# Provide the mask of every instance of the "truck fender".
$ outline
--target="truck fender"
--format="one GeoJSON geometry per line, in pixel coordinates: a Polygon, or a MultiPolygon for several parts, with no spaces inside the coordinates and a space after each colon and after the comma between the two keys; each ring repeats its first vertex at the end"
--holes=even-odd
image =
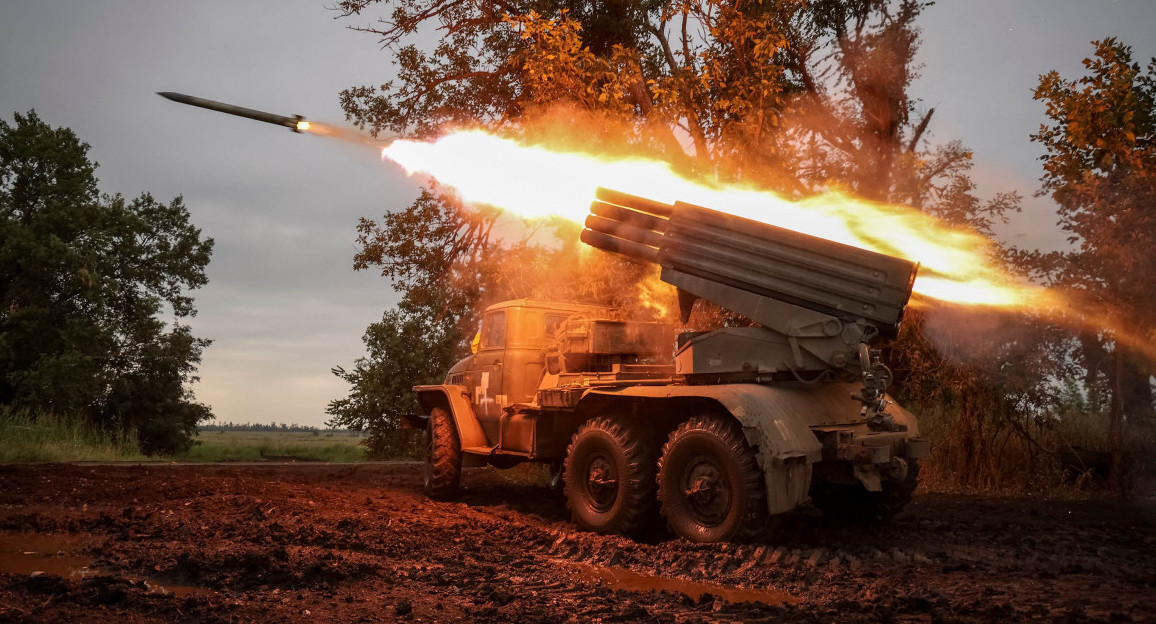
{"type": "Polygon", "coordinates": [[[441,407],[449,412],[456,426],[462,448],[483,447],[488,445],[488,441],[473,409],[465,386],[443,384],[441,385],[425,385],[413,387],[422,411],[427,414],[436,407],[441,407]]]}
{"type": "MultiPolygon", "coordinates": [[[[810,428],[815,418],[815,404],[805,394],[798,396],[782,388],[753,384],[725,384],[686,386],[634,386],[622,388],[592,390],[586,394],[662,399],[708,399],[719,405],[739,421],[749,445],[757,449],[756,458],[764,474],[767,491],[768,510],[772,514],[784,513],[802,504],[808,495],[813,464],[821,459],[822,446],[810,428]]],[[[855,411],[858,405],[846,397],[847,407],[855,411]]]]}

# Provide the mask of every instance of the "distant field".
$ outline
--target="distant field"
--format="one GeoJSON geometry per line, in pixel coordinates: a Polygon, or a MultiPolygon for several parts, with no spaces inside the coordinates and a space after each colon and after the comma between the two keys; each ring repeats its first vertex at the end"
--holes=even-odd
{"type": "Polygon", "coordinates": [[[348,433],[255,431],[212,431],[199,433],[194,439],[194,445],[189,452],[175,457],[179,461],[248,461],[287,460],[342,462],[357,462],[366,460],[364,449],[359,444],[363,438],[352,436],[348,433]]]}

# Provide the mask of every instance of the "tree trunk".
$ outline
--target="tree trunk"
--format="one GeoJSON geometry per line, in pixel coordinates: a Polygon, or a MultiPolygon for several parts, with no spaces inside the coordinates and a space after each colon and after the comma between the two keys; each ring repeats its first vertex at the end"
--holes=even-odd
{"type": "Polygon", "coordinates": [[[1151,420],[1154,416],[1153,394],[1150,368],[1145,362],[1145,358],[1137,356],[1131,349],[1120,348],[1123,359],[1122,368],[1120,375],[1121,402],[1124,421],[1134,425],[1144,421],[1151,420]]]}
{"type": "Polygon", "coordinates": [[[1108,484],[1112,491],[1116,492],[1122,498],[1126,496],[1126,489],[1123,476],[1122,433],[1124,409],[1123,401],[1124,375],[1125,366],[1124,362],[1125,356],[1118,343],[1113,355],[1114,369],[1111,381],[1111,397],[1109,415],[1108,440],[1108,451],[1110,455],[1110,464],[1108,484]]]}

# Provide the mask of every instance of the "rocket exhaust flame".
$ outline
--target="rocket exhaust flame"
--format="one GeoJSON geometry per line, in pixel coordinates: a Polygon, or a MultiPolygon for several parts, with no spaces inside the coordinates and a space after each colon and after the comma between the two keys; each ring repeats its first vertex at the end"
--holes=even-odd
{"type": "MultiPolygon", "coordinates": [[[[494,205],[528,219],[559,216],[581,224],[585,219],[588,203],[599,185],[669,204],[679,201],[709,207],[739,216],[833,241],[918,262],[923,267],[915,283],[914,292],[945,301],[1005,307],[1049,304],[1047,291],[1020,282],[989,260],[990,243],[978,234],[950,228],[931,217],[908,208],[875,204],[834,192],[800,201],[790,201],[768,191],[740,186],[709,186],[676,175],[665,163],[644,159],[603,158],[592,155],[524,145],[479,131],[449,133],[433,142],[398,140],[382,149],[382,157],[395,161],[412,174],[424,171],[443,185],[455,189],[464,201],[494,205]]],[[[299,115],[285,116],[173,92],[158,93],[173,101],[363,145],[374,145],[372,139],[350,129],[309,122],[299,115]]]]}
{"type": "Polygon", "coordinates": [[[477,130],[450,133],[430,142],[396,140],[382,150],[382,157],[400,164],[410,176],[423,173],[456,192],[466,202],[492,205],[530,220],[557,216],[583,225],[599,186],[650,199],[661,205],[681,201],[844,244],[920,263],[910,304],[918,306],[936,300],[947,303],[1037,314],[1055,324],[1082,331],[1109,331],[1115,341],[1126,344],[1156,363],[1156,333],[1151,329],[1132,329],[1094,302],[1080,302],[1063,293],[1026,282],[1003,268],[995,259],[995,244],[979,233],[950,226],[936,218],[908,207],[875,203],[835,192],[797,201],[784,198],[772,192],[742,185],[710,185],[683,178],[662,162],[640,158],[612,158],[540,146],[527,146],[477,130]]]}
{"type": "Polygon", "coordinates": [[[451,132],[432,142],[397,140],[382,150],[382,157],[400,164],[410,175],[424,173],[457,192],[464,201],[492,205],[529,219],[557,216],[581,224],[585,219],[597,187],[604,187],[670,204],[678,200],[844,244],[918,262],[922,266],[913,290],[923,296],[950,302],[1000,307],[1047,306],[1051,298],[1046,290],[1020,281],[989,259],[992,244],[982,235],[950,227],[930,216],[909,208],[873,203],[835,192],[799,201],[785,199],[772,192],[736,185],[712,186],[687,179],[673,172],[667,164],[652,160],[611,158],[526,145],[478,131],[451,132]]]}

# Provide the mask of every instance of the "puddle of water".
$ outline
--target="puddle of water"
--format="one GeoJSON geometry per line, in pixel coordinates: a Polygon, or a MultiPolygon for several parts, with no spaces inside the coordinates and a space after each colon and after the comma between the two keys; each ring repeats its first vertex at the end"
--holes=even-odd
{"type": "Polygon", "coordinates": [[[89,568],[93,558],[70,554],[86,545],[86,541],[81,536],[46,534],[0,534],[0,572],[28,575],[38,571],[63,577],[91,575],[93,571],[89,568]]]}
{"type": "Polygon", "coordinates": [[[692,581],[642,574],[622,568],[604,567],[562,560],[555,560],[560,564],[571,567],[584,579],[597,581],[611,588],[635,592],[664,591],[684,594],[697,601],[705,594],[717,596],[730,603],[739,603],[744,602],[774,605],[799,603],[799,599],[785,592],[772,589],[747,589],[713,583],[692,581]]]}
{"type": "MultiPolygon", "coordinates": [[[[66,578],[94,576],[103,573],[100,569],[91,567],[94,562],[94,558],[73,554],[93,541],[85,536],[61,534],[24,534],[0,533],[0,572],[9,574],[28,575],[38,571],[66,578]]],[[[179,597],[194,595],[212,595],[212,591],[199,587],[168,584],[150,578],[123,576],[127,580],[133,582],[143,582],[149,591],[170,594],[179,597]]]]}
{"type": "Polygon", "coordinates": [[[91,573],[89,566],[92,560],[86,557],[65,555],[59,556],[52,556],[39,553],[9,552],[0,552],[0,572],[15,574],[27,575],[39,571],[52,574],[66,578],[70,576],[83,576],[91,573]]]}

